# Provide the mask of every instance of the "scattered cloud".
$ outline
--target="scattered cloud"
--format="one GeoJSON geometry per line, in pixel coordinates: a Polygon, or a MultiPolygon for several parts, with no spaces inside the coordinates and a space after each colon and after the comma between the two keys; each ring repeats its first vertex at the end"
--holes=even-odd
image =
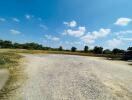
{"type": "Polygon", "coordinates": [[[121,18],[117,19],[117,21],[113,24],[120,26],[127,26],[132,20],[132,19],[128,18],[121,18]]]}
{"type": "Polygon", "coordinates": [[[38,25],[43,29],[46,30],[49,28],[46,26],[47,25],[42,24],[38,25]]]}
{"type": "Polygon", "coordinates": [[[81,37],[81,40],[86,43],[90,44],[94,43],[96,39],[105,37],[109,34],[111,33],[111,29],[106,29],[102,28],[98,31],[88,32],[87,34],[81,37]]]}
{"type": "Polygon", "coordinates": [[[67,26],[72,28],[77,26],[77,22],[73,20],[74,21],[68,22],[64,22],[65,26],[66,24],[67,26]]]}
{"type": "Polygon", "coordinates": [[[12,30],[11,28],[10,33],[14,35],[18,35],[22,33],[21,32],[17,30],[13,29],[12,30]]]}
{"type": "Polygon", "coordinates": [[[114,38],[106,41],[106,45],[110,48],[116,48],[126,43],[127,42],[131,42],[132,40],[131,36],[132,34],[132,30],[127,30],[123,31],[115,32],[113,33],[117,36],[114,38]]]}
{"type": "Polygon", "coordinates": [[[121,37],[120,39],[123,41],[132,41],[132,38],[121,37]]]}
{"type": "MultiPolygon", "coordinates": [[[[65,31],[61,34],[66,35],[67,35],[79,38],[81,41],[82,42],[85,44],[93,44],[94,43],[96,39],[105,37],[109,34],[111,33],[111,29],[106,29],[102,28],[98,31],[88,32],[86,32],[86,27],[78,27],[78,29],[71,29],[63,30],[65,31]]],[[[71,25],[70,25],[73,21],[69,22],[64,22],[64,24],[70,27],[71,27],[71,25]]],[[[74,27],[78,25],[76,23],[74,26],[73,24],[74,27]]]]}
{"type": "Polygon", "coordinates": [[[55,41],[59,41],[60,39],[60,38],[50,35],[45,35],[45,38],[49,40],[55,41]]]}
{"type": "Polygon", "coordinates": [[[33,18],[35,16],[27,14],[26,13],[25,18],[29,20],[33,18]]]}
{"type": "Polygon", "coordinates": [[[94,36],[89,33],[88,34],[82,37],[81,38],[82,41],[86,43],[91,44],[95,42],[95,40],[94,36]]]}
{"type": "Polygon", "coordinates": [[[68,41],[63,42],[68,45],[81,45],[81,42],[79,41],[70,42],[68,41]]]}
{"type": "Polygon", "coordinates": [[[115,38],[111,40],[108,40],[107,43],[108,47],[113,48],[115,48],[121,45],[123,42],[121,39],[117,39],[115,38]]]}
{"type": "Polygon", "coordinates": [[[1,23],[2,22],[6,21],[6,19],[4,18],[0,18],[1,23]]]}
{"type": "Polygon", "coordinates": [[[86,31],[86,28],[84,27],[78,27],[78,30],[74,30],[70,29],[65,30],[63,34],[62,32],[63,35],[68,35],[76,37],[79,37],[84,35],[86,31]]]}
{"type": "Polygon", "coordinates": [[[21,21],[17,18],[13,18],[12,20],[16,22],[20,22],[21,21]]]}
{"type": "Polygon", "coordinates": [[[123,35],[128,34],[132,34],[132,30],[125,30],[127,31],[123,31],[115,32],[116,35],[123,35]]]}

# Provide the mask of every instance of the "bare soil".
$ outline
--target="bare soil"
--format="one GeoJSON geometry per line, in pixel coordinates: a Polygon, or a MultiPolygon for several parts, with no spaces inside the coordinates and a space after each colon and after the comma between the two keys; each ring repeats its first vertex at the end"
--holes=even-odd
{"type": "Polygon", "coordinates": [[[25,69],[25,73],[27,74],[27,79],[26,83],[21,86],[16,92],[16,97],[10,97],[10,100],[132,100],[132,67],[126,63],[124,62],[115,61],[111,61],[94,57],[87,57],[71,55],[70,55],[45,54],[47,55],[24,55],[26,59],[26,62],[22,65],[25,69]]]}

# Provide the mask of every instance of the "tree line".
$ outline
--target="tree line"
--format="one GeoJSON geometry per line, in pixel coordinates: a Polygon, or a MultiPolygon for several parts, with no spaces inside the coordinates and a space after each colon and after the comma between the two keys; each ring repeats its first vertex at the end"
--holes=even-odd
{"type": "MultiPolygon", "coordinates": [[[[83,51],[80,52],[90,53],[91,51],[91,53],[100,54],[116,54],[114,55],[119,54],[123,54],[128,51],[131,52],[132,52],[132,47],[128,47],[127,51],[121,49],[115,48],[113,50],[107,49],[103,49],[103,47],[96,46],[92,49],[88,49],[90,48],[87,46],[85,46],[83,51]]],[[[76,47],[72,47],[71,50],[72,52],[76,52],[77,50],[77,48],[76,47]]]]}
{"type": "Polygon", "coordinates": [[[33,43],[26,43],[22,44],[18,43],[13,43],[12,41],[4,40],[0,40],[0,48],[5,48],[18,49],[24,49],[37,50],[47,50],[52,48],[48,47],[45,47],[37,43],[31,42],[33,43]]]}
{"type": "MultiPolygon", "coordinates": [[[[32,42],[33,43],[23,43],[25,44],[17,43],[13,43],[12,41],[4,40],[0,40],[0,48],[7,48],[18,49],[22,49],[37,50],[52,50],[65,51],[69,51],[74,52],[79,51],[76,47],[72,47],[71,50],[66,50],[62,48],[64,47],[60,46],[59,48],[56,48],[46,47],[40,44],[32,42]]],[[[105,49],[104,51],[103,47],[96,46],[92,49],[88,49],[90,48],[87,46],[84,47],[84,50],[80,51],[81,52],[88,53],[92,52],[90,53],[101,54],[116,54],[114,55],[119,54],[123,54],[127,51],[121,49],[115,48],[113,50],[105,49]]],[[[131,52],[132,52],[132,47],[129,47],[127,50],[131,52]]]]}

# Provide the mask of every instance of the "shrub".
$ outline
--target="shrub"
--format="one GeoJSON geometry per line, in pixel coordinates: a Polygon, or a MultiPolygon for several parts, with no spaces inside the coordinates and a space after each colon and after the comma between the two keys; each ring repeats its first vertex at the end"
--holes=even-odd
{"type": "Polygon", "coordinates": [[[106,48],[103,52],[103,54],[111,54],[113,52],[111,50],[107,49],[106,48]]]}
{"type": "Polygon", "coordinates": [[[77,48],[76,47],[72,47],[71,50],[72,52],[76,52],[77,48]]]}
{"type": "Polygon", "coordinates": [[[61,45],[58,49],[59,51],[63,51],[63,47],[61,45]]]}
{"type": "Polygon", "coordinates": [[[102,54],[103,52],[103,48],[101,47],[95,46],[93,50],[94,53],[98,54],[102,54]]]}
{"type": "Polygon", "coordinates": [[[121,54],[125,53],[125,51],[117,48],[114,48],[112,51],[113,54],[121,54]]]}
{"type": "Polygon", "coordinates": [[[87,46],[84,47],[84,52],[88,52],[89,47],[87,46]]]}

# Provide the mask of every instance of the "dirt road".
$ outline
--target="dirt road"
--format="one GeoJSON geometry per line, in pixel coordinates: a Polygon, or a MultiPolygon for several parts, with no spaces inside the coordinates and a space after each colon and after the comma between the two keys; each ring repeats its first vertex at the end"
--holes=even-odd
{"type": "MultiPolygon", "coordinates": [[[[25,84],[16,92],[19,95],[16,100],[68,100],[132,100],[132,67],[122,62],[112,61],[110,61],[93,57],[72,56],[70,55],[25,55],[27,62],[22,66],[25,66],[25,71],[27,74],[27,80],[25,84]]],[[[12,99],[13,97],[10,100],[14,100],[16,99],[12,99]]]]}

